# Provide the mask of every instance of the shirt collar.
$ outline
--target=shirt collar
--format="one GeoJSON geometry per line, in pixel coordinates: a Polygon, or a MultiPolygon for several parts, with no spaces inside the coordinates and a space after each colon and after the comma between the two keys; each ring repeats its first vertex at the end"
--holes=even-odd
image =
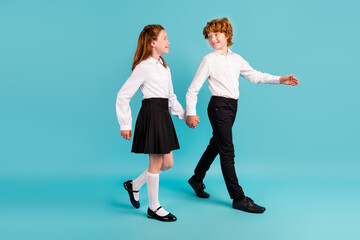
{"type": "Polygon", "coordinates": [[[150,56],[147,60],[149,63],[159,63],[163,64],[163,62],[161,58],[160,57],[160,61],[159,61],[154,58],[150,56]]]}
{"type": "MultiPolygon", "coordinates": [[[[214,48],[213,53],[217,55],[221,55],[226,56],[222,51],[215,49],[214,48]]],[[[228,47],[228,51],[227,55],[229,55],[233,53],[228,47]]]]}

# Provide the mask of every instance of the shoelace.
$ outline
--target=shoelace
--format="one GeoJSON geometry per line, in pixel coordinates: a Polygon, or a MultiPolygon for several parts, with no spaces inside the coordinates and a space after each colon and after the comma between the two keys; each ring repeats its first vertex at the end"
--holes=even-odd
{"type": "Polygon", "coordinates": [[[254,203],[254,201],[249,197],[245,197],[246,199],[252,203],[254,203]]]}
{"type": "Polygon", "coordinates": [[[202,182],[200,189],[200,190],[204,190],[206,188],[204,184],[202,182]]]}

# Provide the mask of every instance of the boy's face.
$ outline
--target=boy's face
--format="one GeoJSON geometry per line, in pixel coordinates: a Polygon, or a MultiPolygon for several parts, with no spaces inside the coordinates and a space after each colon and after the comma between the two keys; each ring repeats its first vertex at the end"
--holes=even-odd
{"type": "Polygon", "coordinates": [[[225,53],[227,53],[227,42],[228,38],[226,37],[224,33],[218,32],[210,32],[208,35],[208,39],[209,43],[213,49],[220,50],[224,52],[225,53]]]}

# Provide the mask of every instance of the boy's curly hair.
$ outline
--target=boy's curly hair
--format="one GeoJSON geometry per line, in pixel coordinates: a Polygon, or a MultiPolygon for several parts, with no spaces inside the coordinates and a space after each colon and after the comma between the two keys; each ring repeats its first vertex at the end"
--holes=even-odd
{"type": "Polygon", "coordinates": [[[228,18],[225,17],[220,19],[215,19],[209,22],[206,23],[208,24],[204,27],[203,32],[205,39],[208,39],[208,34],[211,32],[219,32],[224,33],[227,38],[227,46],[229,46],[233,45],[232,38],[233,34],[232,27],[228,18]]]}

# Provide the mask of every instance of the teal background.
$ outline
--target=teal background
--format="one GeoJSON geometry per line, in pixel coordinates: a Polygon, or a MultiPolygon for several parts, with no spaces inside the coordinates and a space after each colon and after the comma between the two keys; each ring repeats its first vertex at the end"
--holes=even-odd
{"type": "MultiPolygon", "coordinates": [[[[357,74],[360,36],[358,29],[360,22],[358,15],[359,3],[353,0],[335,1],[308,0],[238,1],[142,1],[88,0],[20,1],[0,0],[0,239],[228,239],[232,238],[253,239],[359,239],[360,231],[358,227],[360,191],[359,162],[359,78],[357,74]],[[140,31],[146,24],[160,24],[166,29],[171,43],[170,54],[164,57],[171,69],[175,92],[181,104],[185,107],[185,95],[202,57],[212,50],[201,34],[207,21],[225,16],[229,18],[234,28],[234,44],[230,49],[245,58],[255,69],[277,75],[295,74],[301,81],[297,87],[252,84],[240,77],[240,95],[237,119],[233,128],[238,178],[246,193],[268,210],[262,215],[252,215],[232,209],[222,176],[218,158],[213,164],[205,181],[211,199],[196,199],[187,182],[211,135],[206,109],[210,94],[206,82],[200,92],[197,108],[201,122],[195,130],[188,128],[183,121],[173,118],[182,149],[174,152],[175,164],[171,170],[162,174],[160,184],[160,203],[179,218],[177,222],[168,224],[146,219],[147,197],[146,186],[140,192],[141,209],[133,210],[121,182],[134,178],[146,169],[148,162],[146,155],[137,155],[130,152],[132,142],[121,139],[115,111],[116,94],[131,73],[131,65],[140,31]]],[[[132,115],[135,120],[143,98],[139,90],[131,101],[132,115]]]]}

